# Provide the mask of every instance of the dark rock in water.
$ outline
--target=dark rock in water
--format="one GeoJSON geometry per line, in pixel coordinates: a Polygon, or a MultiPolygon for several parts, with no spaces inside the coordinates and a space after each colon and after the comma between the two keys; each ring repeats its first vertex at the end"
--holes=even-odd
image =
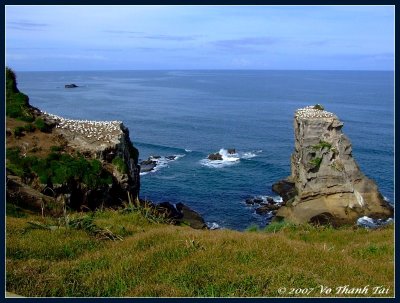
{"type": "Polygon", "coordinates": [[[75,84],[67,84],[66,83],[65,88],[74,88],[79,87],[75,84]]]}
{"type": "Polygon", "coordinates": [[[176,208],[183,216],[178,220],[182,223],[186,223],[190,225],[189,226],[195,229],[203,229],[207,228],[207,226],[204,220],[201,216],[201,215],[196,212],[188,207],[182,203],[178,203],[177,205],[176,203],[176,208]]]}
{"type": "Polygon", "coordinates": [[[159,159],[162,157],[158,155],[155,156],[152,156],[148,159],[152,158],[153,159],[159,159]]]}
{"type": "Polygon", "coordinates": [[[250,205],[254,205],[254,203],[255,203],[253,198],[247,198],[245,201],[245,203],[250,205]]]}
{"type": "Polygon", "coordinates": [[[276,203],[273,199],[272,197],[267,197],[267,202],[271,204],[275,204],[276,203]]]}
{"type": "Polygon", "coordinates": [[[157,162],[153,160],[152,161],[150,157],[148,160],[143,160],[145,161],[140,162],[141,172],[148,172],[154,170],[154,169],[157,165],[157,162]]]}
{"type": "Polygon", "coordinates": [[[253,199],[254,203],[260,204],[264,202],[264,200],[262,198],[256,197],[253,199]]]}
{"type": "Polygon", "coordinates": [[[217,160],[223,160],[222,155],[218,153],[214,153],[216,154],[210,154],[208,157],[209,160],[214,160],[212,161],[217,160]]]}
{"type": "Polygon", "coordinates": [[[260,207],[256,209],[256,213],[259,214],[264,214],[269,213],[269,212],[278,210],[281,206],[276,204],[272,205],[271,204],[267,204],[267,205],[260,206],[260,207]]]}
{"type": "Polygon", "coordinates": [[[286,202],[295,197],[297,193],[295,186],[295,183],[289,181],[284,179],[277,182],[272,186],[272,190],[281,196],[284,202],[286,202]]]}
{"type": "Polygon", "coordinates": [[[229,149],[227,150],[228,154],[236,154],[236,150],[233,148],[234,149],[229,149]]]}
{"type": "Polygon", "coordinates": [[[166,159],[171,160],[175,160],[176,158],[177,157],[173,155],[171,156],[167,156],[166,159]]]}

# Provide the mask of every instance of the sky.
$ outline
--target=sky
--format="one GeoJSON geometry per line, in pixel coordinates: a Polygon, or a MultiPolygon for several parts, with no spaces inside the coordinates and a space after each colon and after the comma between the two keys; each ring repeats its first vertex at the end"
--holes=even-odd
{"type": "Polygon", "coordinates": [[[394,6],[166,6],[7,6],[6,8],[6,65],[17,71],[115,70],[225,69],[304,70],[394,70],[394,6]]]}

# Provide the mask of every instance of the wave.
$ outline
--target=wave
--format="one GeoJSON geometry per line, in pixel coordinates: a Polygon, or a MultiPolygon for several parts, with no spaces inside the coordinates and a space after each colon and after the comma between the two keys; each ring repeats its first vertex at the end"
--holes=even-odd
{"type": "Polygon", "coordinates": [[[154,161],[156,165],[155,166],[151,171],[141,172],[140,174],[141,176],[146,175],[150,173],[154,173],[162,169],[162,168],[169,167],[169,163],[177,160],[185,156],[184,154],[176,154],[178,155],[166,156],[162,156],[158,157],[154,156],[150,156],[148,160],[154,161]]]}
{"type": "Polygon", "coordinates": [[[214,222],[206,222],[207,227],[211,230],[221,229],[221,227],[218,223],[214,222]]]}
{"type": "Polygon", "coordinates": [[[222,158],[222,160],[211,160],[207,158],[205,159],[199,160],[201,165],[213,168],[220,168],[236,164],[240,162],[240,159],[250,159],[255,157],[260,153],[263,151],[261,150],[245,152],[239,152],[229,153],[227,149],[221,148],[218,152],[219,156],[220,154],[222,158]]]}
{"type": "Polygon", "coordinates": [[[377,219],[373,219],[367,216],[363,216],[363,217],[358,218],[357,223],[358,226],[361,226],[367,228],[374,229],[379,227],[384,226],[394,221],[393,218],[388,218],[387,220],[377,219]]]}

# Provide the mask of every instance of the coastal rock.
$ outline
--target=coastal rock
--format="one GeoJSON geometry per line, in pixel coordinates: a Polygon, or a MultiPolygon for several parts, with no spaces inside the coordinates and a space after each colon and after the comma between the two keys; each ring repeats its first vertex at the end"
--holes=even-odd
{"type": "Polygon", "coordinates": [[[156,166],[157,166],[157,162],[153,160],[150,158],[147,159],[149,160],[145,160],[140,162],[141,172],[148,172],[153,171],[156,166]]]}
{"type": "Polygon", "coordinates": [[[213,161],[218,160],[223,160],[222,155],[218,153],[213,153],[215,154],[210,154],[208,157],[208,159],[213,161]]]}
{"type": "Polygon", "coordinates": [[[324,110],[307,107],[296,111],[294,121],[295,143],[295,150],[291,158],[291,176],[274,184],[273,189],[282,196],[287,205],[280,208],[275,216],[279,219],[283,219],[296,223],[303,223],[307,222],[339,226],[345,224],[354,224],[360,216],[366,216],[376,219],[383,219],[393,216],[393,208],[383,198],[379,191],[375,182],[365,176],[360,170],[352,155],[352,149],[350,141],[342,132],[343,123],[339,120],[337,116],[324,110]]]}
{"type": "Polygon", "coordinates": [[[67,84],[66,83],[65,88],[74,88],[79,87],[75,84],[67,84]]]}
{"type": "Polygon", "coordinates": [[[227,150],[228,154],[236,154],[236,149],[232,148],[227,150]]]}
{"type": "Polygon", "coordinates": [[[182,203],[177,203],[174,207],[174,205],[168,202],[162,202],[157,205],[157,210],[162,213],[166,214],[167,218],[171,219],[177,224],[186,224],[195,229],[206,229],[207,225],[201,215],[184,204],[182,203]]]}

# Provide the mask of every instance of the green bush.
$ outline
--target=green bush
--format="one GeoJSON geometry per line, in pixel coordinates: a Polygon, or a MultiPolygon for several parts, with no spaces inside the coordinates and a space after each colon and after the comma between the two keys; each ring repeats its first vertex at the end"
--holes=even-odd
{"type": "Polygon", "coordinates": [[[37,128],[41,131],[43,132],[47,132],[49,128],[47,124],[46,124],[42,118],[37,118],[34,123],[36,127],[37,128]]]}
{"type": "Polygon", "coordinates": [[[314,168],[319,168],[322,161],[322,157],[316,157],[312,159],[308,162],[314,166],[314,168]]]}
{"type": "Polygon", "coordinates": [[[320,139],[319,143],[311,147],[315,150],[323,150],[324,148],[331,149],[332,145],[331,143],[321,140],[320,139]]]}
{"type": "Polygon", "coordinates": [[[22,126],[17,126],[19,127],[15,127],[13,133],[14,131],[14,136],[17,137],[23,136],[24,134],[25,128],[22,126]]]}
{"type": "Polygon", "coordinates": [[[30,122],[34,121],[34,118],[29,106],[29,100],[28,96],[20,92],[17,87],[16,75],[11,69],[7,67],[6,70],[6,115],[12,118],[15,118],[23,121],[30,122]]]}
{"type": "Polygon", "coordinates": [[[35,156],[21,157],[19,149],[13,148],[15,149],[7,149],[6,158],[7,156],[7,168],[19,176],[35,173],[39,178],[40,182],[44,184],[50,183],[57,184],[65,184],[73,180],[84,183],[90,188],[95,188],[112,183],[112,177],[107,171],[103,170],[101,162],[97,160],[87,160],[81,156],[75,157],[67,154],[51,153],[45,158],[39,158],[35,156]]]}
{"type": "Polygon", "coordinates": [[[321,104],[317,104],[312,108],[319,110],[324,110],[324,108],[321,104]]]}
{"type": "Polygon", "coordinates": [[[35,130],[35,126],[31,124],[27,124],[24,126],[24,130],[28,132],[34,132],[35,130]]]}
{"type": "Polygon", "coordinates": [[[63,150],[63,147],[61,146],[51,146],[50,149],[52,152],[59,152],[63,150]]]}
{"type": "Polygon", "coordinates": [[[112,160],[112,164],[116,166],[117,170],[121,173],[126,174],[128,172],[128,168],[126,164],[122,158],[120,157],[116,157],[112,160]]]}

